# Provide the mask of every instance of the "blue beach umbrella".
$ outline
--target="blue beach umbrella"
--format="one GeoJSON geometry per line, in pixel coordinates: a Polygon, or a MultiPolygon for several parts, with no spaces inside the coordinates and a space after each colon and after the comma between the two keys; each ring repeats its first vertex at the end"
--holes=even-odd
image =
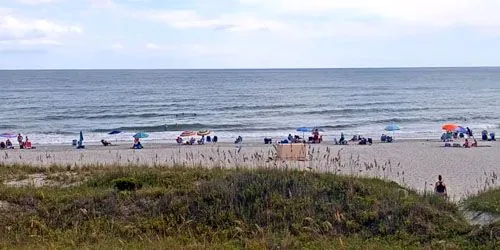
{"type": "Polygon", "coordinates": [[[145,138],[149,137],[149,135],[143,132],[138,132],[140,133],[136,133],[133,137],[134,138],[145,138]]]}
{"type": "Polygon", "coordinates": [[[394,136],[394,132],[398,130],[400,130],[400,127],[398,125],[394,124],[389,124],[391,125],[386,126],[385,130],[388,131],[389,131],[393,132],[393,138],[394,136]]]}
{"type": "Polygon", "coordinates": [[[460,133],[467,133],[467,129],[462,127],[463,126],[458,126],[455,130],[455,132],[460,133]]]}
{"type": "Polygon", "coordinates": [[[400,128],[398,125],[394,124],[392,124],[388,125],[385,129],[387,131],[391,131],[393,132],[401,129],[400,128]]]}
{"type": "Polygon", "coordinates": [[[305,132],[312,132],[313,130],[312,128],[308,127],[300,127],[296,128],[296,131],[301,132],[303,133],[303,137],[301,138],[304,138],[305,134],[305,132]]]}

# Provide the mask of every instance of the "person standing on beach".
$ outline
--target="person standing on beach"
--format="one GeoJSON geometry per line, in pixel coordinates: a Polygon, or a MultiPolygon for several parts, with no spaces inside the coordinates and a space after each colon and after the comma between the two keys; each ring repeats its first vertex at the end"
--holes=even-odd
{"type": "Polygon", "coordinates": [[[472,130],[468,127],[466,128],[468,136],[471,138],[473,137],[473,135],[472,130]]]}
{"type": "Polygon", "coordinates": [[[447,195],[447,190],[446,186],[442,180],[442,176],[440,175],[438,175],[438,180],[435,184],[435,194],[441,196],[446,197],[447,195]]]}
{"type": "Polygon", "coordinates": [[[23,148],[23,136],[19,133],[17,137],[17,140],[21,149],[23,148]]]}

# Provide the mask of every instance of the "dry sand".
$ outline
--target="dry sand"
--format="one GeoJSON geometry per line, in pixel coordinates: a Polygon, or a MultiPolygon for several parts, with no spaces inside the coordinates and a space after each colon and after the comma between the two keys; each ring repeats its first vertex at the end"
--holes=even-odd
{"type": "Polygon", "coordinates": [[[308,170],[383,177],[421,191],[432,190],[438,174],[443,175],[450,196],[453,200],[457,200],[469,194],[473,194],[487,187],[497,186],[497,173],[500,165],[500,146],[495,142],[479,142],[480,148],[445,148],[441,142],[421,140],[399,141],[389,144],[376,143],[370,146],[362,145],[353,145],[339,146],[330,144],[308,145],[311,160],[303,162],[274,160],[274,146],[255,142],[245,143],[239,148],[233,144],[226,143],[188,146],[144,142],[145,149],[133,150],[127,145],[105,147],[98,145],[87,145],[87,149],[79,150],[69,146],[39,146],[33,150],[0,150],[0,163],[9,164],[17,163],[44,166],[58,164],[74,166],[91,165],[109,165],[113,164],[126,165],[153,165],[170,166],[177,165],[231,168],[232,167],[248,167],[295,168],[308,170]]]}

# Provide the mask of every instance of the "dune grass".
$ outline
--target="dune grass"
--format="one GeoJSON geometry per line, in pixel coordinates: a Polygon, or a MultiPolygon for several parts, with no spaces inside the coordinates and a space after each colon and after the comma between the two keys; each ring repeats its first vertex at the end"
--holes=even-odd
{"type": "Polygon", "coordinates": [[[494,189],[490,189],[486,191],[482,192],[475,196],[473,196],[464,201],[466,208],[470,210],[482,212],[487,212],[495,215],[500,216],[500,188],[496,188],[494,189]]]}
{"type": "Polygon", "coordinates": [[[17,166],[0,166],[0,248],[76,248],[133,249],[142,248],[229,249],[250,248],[254,249],[273,248],[296,249],[302,248],[323,249],[367,249],[476,248],[490,249],[498,246],[496,236],[489,231],[470,226],[461,214],[457,205],[433,196],[423,196],[398,184],[378,179],[363,178],[305,171],[260,169],[225,169],[145,167],[84,167],[80,168],[60,167],[41,168],[17,166]],[[35,174],[43,175],[48,184],[40,187],[28,186],[16,187],[6,184],[35,174]],[[119,191],[116,184],[126,182],[135,183],[129,191],[119,191]]]}

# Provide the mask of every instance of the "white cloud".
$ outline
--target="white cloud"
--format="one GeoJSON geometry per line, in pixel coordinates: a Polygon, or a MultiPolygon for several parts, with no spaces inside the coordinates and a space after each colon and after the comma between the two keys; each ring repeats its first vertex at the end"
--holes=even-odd
{"type": "Polygon", "coordinates": [[[14,43],[20,45],[60,45],[61,43],[58,39],[73,34],[79,34],[83,33],[83,29],[81,27],[73,25],[67,25],[56,23],[52,21],[44,19],[35,19],[23,18],[12,15],[7,15],[3,16],[0,16],[0,40],[11,44],[14,43]]]}
{"type": "Polygon", "coordinates": [[[500,24],[500,6],[500,1],[494,0],[394,0],[348,0],[350,1],[341,0],[240,0],[240,3],[247,5],[253,5],[275,13],[283,13],[309,15],[316,14],[350,13],[354,15],[371,17],[432,25],[447,26],[456,24],[477,25],[483,25],[500,24]]]}
{"type": "Polygon", "coordinates": [[[192,10],[150,10],[148,11],[138,11],[132,14],[135,18],[162,22],[172,27],[181,29],[192,28],[206,28],[233,31],[244,31],[267,30],[277,30],[283,28],[284,24],[275,20],[259,19],[245,13],[240,13],[221,15],[214,17],[202,17],[192,10]]]}
{"type": "Polygon", "coordinates": [[[151,50],[171,50],[175,48],[174,46],[168,45],[161,45],[153,43],[147,43],[145,46],[146,49],[151,50]]]}
{"type": "Polygon", "coordinates": [[[51,4],[60,2],[63,0],[18,0],[16,1],[22,4],[29,5],[49,4],[51,4]]]}

